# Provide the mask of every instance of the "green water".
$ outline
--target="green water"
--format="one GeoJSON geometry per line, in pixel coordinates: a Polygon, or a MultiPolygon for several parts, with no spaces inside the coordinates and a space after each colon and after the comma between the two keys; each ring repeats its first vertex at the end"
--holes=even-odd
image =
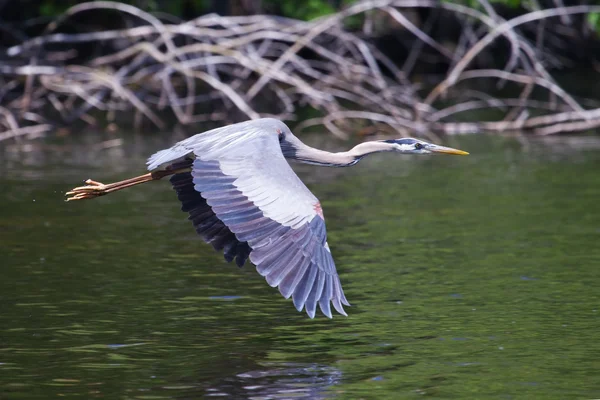
{"type": "MultiPolygon", "coordinates": [[[[328,226],[329,240],[349,302],[348,317],[308,319],[273,289],[248,265],[242,269],[228,264],[196,236],[167,182],[152,183],[91,201],[63,203],[61,193],[89,177],[106,182],[141,174],[146,156],[177,138],[129,137],[121,146],[105,148],[100,137],[89,135],[77,140],[38,142],[26,145],[4,144],[0,149],[0,399],[93,398],[114,399],[189,399],[213,397],[244,399],[328,398],[343,399],[451,398],[458,399],[591,399],[600,397],[600,139],[580,137],[535,139],[470,136],[444,141],[473,153],[468,157],[417,157],[376,155],[351,168],[337,169],[302,166],[295,169],[322,202],[328,226]]],[[[348,144],[325,143],[318,137],[308,139],[315,145],[331,148],[348,144]]]]}

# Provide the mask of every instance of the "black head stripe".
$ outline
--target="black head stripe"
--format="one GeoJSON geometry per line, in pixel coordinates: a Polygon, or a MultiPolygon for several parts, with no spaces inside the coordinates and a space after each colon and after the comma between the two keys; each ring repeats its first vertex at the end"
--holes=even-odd
{"type": "Polygon", "coordinates": [[[412,138],[404,138],[400,139],[395,139],[385,140],[383,141],[387,143],[400,144],[409,145],[417,143],[417,140],[412,138]]]}

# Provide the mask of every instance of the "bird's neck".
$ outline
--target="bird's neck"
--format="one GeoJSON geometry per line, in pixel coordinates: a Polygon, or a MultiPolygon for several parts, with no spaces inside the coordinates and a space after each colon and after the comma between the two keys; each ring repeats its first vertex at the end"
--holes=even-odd
{"type": "Polygon", "coordinates": [[[293,158],[298,161],[310,164],[335,167],[344,167],[354,165],[367,155],[374,153],[388,151],[393,151],[387,143],[375,141],[361,143],[347,151],[334,153],[310,147],[304,144],[295,148],[293,158]]]}

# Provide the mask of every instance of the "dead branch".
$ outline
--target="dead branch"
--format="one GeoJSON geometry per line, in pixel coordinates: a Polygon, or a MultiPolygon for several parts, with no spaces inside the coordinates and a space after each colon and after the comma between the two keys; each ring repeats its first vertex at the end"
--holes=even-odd
{"type": "Polygon", "coordinates": [[[96,124],[103,119],[112,123],[124,116],[137,126],[149,123],[164,130],[173,118],[180,124],[189,125],[210,121],[230,122],[267,116],[293,120],[301,107],[309,106],[319,111],[321,116],[301,123],[299,129],[321,124],[341,139],[348,137],[351,126],[344,121],[359,120],[373,127],[385,126],[399,135],[416,134],[434,139],[438,133],[450,134],[522,130],[544,135],[600,127],[600,110],[596,101],[577,99],[556,83],[545,66],[564,62],[548,46],[549,41],[561,44],[560,30],[548,34],[548,19],[560,20],[566,32],[572,32],[573,15],[600,11],[600,6],[575,6],[531,11],[510,20],[503,19],[488,0],[479,0],[481,11],[458,4],[433,0],[362,0],[335,14],[310,22],[260,15],[241,17],[204,16],[181,23],[170,17],[159,18],[130,5],[103,1],[94,1],[74,6],[48,25],[43,34],[7,49],[0,70],[0,140],[40,136],[59,126],[78,122],[96,124]],[[375,20],[387,21],[387,28],[403,32],[412,38],[412,45],[403,66],[398,66],[363,33],[376,34],[375,20]],[[128,28],[78,33],[60,33],[61,27],[81,13],[112,12],[128,20],[128,28]],[[429,8],[455,16],[464,28],[453,48],[432,36],[434,22],[408,18],[416,8],[429,8]],[[408,79],[427,59],[444,61],[448,67],[446,74],[431,91],[425,92],[408,79]],[[498,38],[504,38],[509,44],[504,69],[497,69],[473,65],[478,56],[495,51],[493,45],[498,38]],[[453,118],[460,114],[493,108],[499,117],[492,121],[456,122],[453,118]],[[481,91],[486,85],[491,88],[511,85],[515,94],[505,99],[481,91]],[[346,30],[346,21],[364,15],[365,25],[360,33],[346,30]],[[81,58],[80,46],[103,49],[87,59],[81,58]],[[526,28],[534,33],[536,48],[524,33],[526,28]]]}

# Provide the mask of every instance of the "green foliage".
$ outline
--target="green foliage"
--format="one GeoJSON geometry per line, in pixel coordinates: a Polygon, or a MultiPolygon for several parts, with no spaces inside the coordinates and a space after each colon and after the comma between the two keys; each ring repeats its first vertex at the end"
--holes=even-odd
{"type": "MultiPolygon", "coordinates": [[[[147,12],[164,12],[176,16],[183,17],[186,8],[195,14],[200,14],[209,10],[210,0],[174,0],[170,1],[164,0],[120,0],[121,3],[133,5],[147,12]]],[[[75,0],[47,0],[41,1],[25,0],[21,2],[21,7],[24,11],[23,15],[25,19],[39,16],[50,17],[55,17],[63,13],[71,7],[84,2],[75,0]]]]}
{"type": "MultiPolygon", "coordinates": [[[[301,1],[291,0],[263,0],[263,12],[277,14],[296,19],[309,20],[324,16],[335,12],[337,7],[353,3],[357,0],[343,0],[339,1],[325,0],[305,0],[301,1]]],[[[130,4],[149,12],[163,12],[185,18],[186,12],[196,16],[211,10],[211,0],[121,0],[122,3],[130,4]]],[[[26,16],[28,18],[39,16],[54,17],[60,15],[70,7],[82,2],[75,0],[62,1],[58,0],[48,0],[40,1],[24,0],[22,4],[27,11],[26,16]]],[[[234,8],[236,0],[226,0],[234,8]]]]}
{"type": "Polygon", "coordinates": [[[38,10],[38,15],[46,17],[51,17],[59,15],[63,13],[70,7],[76,3],[67,2],[43,1],[45,2],[39,3],[38,10]]]}
{"type": "Polygon", "coordinates": [[[305,20],[309,20],[321,17],[335,12],[335,9],[325,0],[307,0],[304,2],[269,0],[265,2],[267,6],[278,6],[282,14],[287,17],[305,20]]]}
{"type": "MultiPolygon", "coordinates": [[[[328,0],[307,0],[302,5],[295,1],[285,1],[269,0],[273,3],[278,3],[280,8],[281,15],[292,18],[304,20],[311,20],[335,13],[338,10],[330,3],[336,3],[328,0]]],[[[345,20],[346,26],[354,27],[358,27],[364,22],[364,15],[355,15],[345,20]]],[[[338,3],[340,9],[356,2],[358,0],[343,0],[338,3]]]]}
{"type": "Polygon", "coordinates": [[[492,2],[503,3],[512,8],[516,8],[520,6],[522,2],[521,0],[496,0],[492,2]]]}
{"type": "Polygon", "coordinates": [[[600,13],[594,12],[592,13],[587,14],[587,19],[588,23],[593,30],[600,34],[600,13]]]}
{"type": "Polygon", "coordinates": [[[180,0],[176,1],[156,0],[125,0],[124,2],[134,5],[150,12],[161,12],[173,15],[179,17],[185,17],[186,8],[189,10],[193,10],[194,13],[200,13],[207,12],[210,8],[210,0],[190,0],[186,1],[180,0]]]}

